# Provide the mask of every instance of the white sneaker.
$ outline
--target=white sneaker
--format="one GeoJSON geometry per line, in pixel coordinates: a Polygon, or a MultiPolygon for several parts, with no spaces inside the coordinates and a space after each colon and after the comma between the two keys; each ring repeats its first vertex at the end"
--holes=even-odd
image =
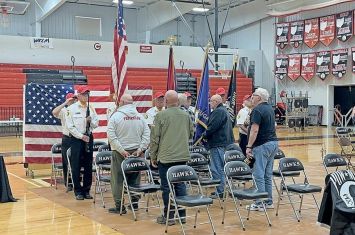
{"type": "MultiPolygon", "coordinates": [[[[265,204],[267,203],[264,204],[266,209],[274,209],[274,205],[272,204],[265,204]]],[[[263,209],[262,205],[259,206],[259,211],[263,212],[264,211],[264,207],[263,209]]]]}
{"type": "Polygon", "coordinates": [[[250,204],[252,205],[247,205],[246,208],[248,211],[250,207],[250,211],[259,211],[259,210],[264,208],[260,208],[259,205],[258,205],[254,203],[250,204]]]}

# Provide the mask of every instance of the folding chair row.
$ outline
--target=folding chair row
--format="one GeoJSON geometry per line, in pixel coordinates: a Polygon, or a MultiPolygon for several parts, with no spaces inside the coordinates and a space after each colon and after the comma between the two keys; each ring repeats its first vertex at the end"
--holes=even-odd
{"type": "Polygon", "coordinates": [[[57,155],[60,155],[60,159],[62,159],[61,155],[62,151],[61,146],[62,148],[61,143],[57,143],[52,146],[51,151],[51,187],[52,187],[54,183],[55,189],[57,189],[57,175],[63,175],[63,166],[62,162],[58,163],[55,159],[56,154],[57,155]]]}

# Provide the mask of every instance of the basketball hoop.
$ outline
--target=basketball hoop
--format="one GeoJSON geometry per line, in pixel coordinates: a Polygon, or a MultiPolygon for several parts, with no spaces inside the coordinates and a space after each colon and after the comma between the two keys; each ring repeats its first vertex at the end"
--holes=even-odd
{"type": "Polygon", "coordinates": [[[10,23],[10,21],[7,7],[5,6],[1,6],[0,9],[0,26],[5,28],[9,27],[10,23]]]}

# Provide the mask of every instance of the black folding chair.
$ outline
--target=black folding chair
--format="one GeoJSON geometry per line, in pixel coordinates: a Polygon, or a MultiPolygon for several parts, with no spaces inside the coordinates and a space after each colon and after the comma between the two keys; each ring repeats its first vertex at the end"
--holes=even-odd
{"type": "Polygon", "coordinates": [[[105,209],[104,192],[108,190],[106,190],[106,185],[110,185],[111,179],[111,172],[104,167],[111,164],[112,156],[112,152],[110,151],[101,151],[96,155],[94,163],[96,171],[95,174],[95,180],[96,178],[95,185],[94,196],[93,203],[96,203],[96,196],[97,192],[100,193],[102,205],[105,209]]]}
{"type": "MultiPolygon", "coordinates": [[[[137,206],[139,202],[133,202],[132,197],[138,197],[142,196],[147,195],[146,207],[143,208],[147,213],[149,208],[160,208],[160,203],[159,198],[157,193],[160,189],[160,185],[155,184],[152,175],[148,162],[144,159],[137,157],[130,156],[132,157],[127,158],[122,162],[121,166],[123,174],[124,179],[122,193],[122,200],[123,202],[124,194],[127,193],[130,207],[133,213],[134,220],[137,221],[136,213],[133,206],[135,203],[137,206]],[[134,173],[140,173],[138,174],[145,173],[148,177],[148,183],[142,183],[129,185],[127,179],[127,175],[134,173]],[[149,200],[152,195],[155,195],[157,202],[157,206],[149,206],[149,200]]],[[[123,203],[121,203],[120,211],[120,215],[122,215],[123,203]]]]}
{"type": "MultiPolygon", "coordinates": [[[[191,159],[187,162],[187,165],[192,167],[197,173],[199,177],[200,184],[203,189],[205,189],[205,194],[207,197],[207,190],[210,188],[214,188],[216,192],[217,191],[217,187],[220,185],[221,181],[220,179],[213,179],[212,176],[208,161],[202,154],[198,153],[191,153],[190,156],[191,159]],[[201,169],[207,169],[207,172],[203,171],[202,172],[198,171],[201,169]]],[[[220,197],[217,197],[219,201],[221,208],[222,209],[223,209],[222,204],[220,197]]],[[[198,185],[196,181],[192,181],[191,184],[196,186],[197,185],[198,185]]]]}
{"type": "MultiPolygon", "coordinates": [[[[224,157],[225,164],[229,162],[236,161],[244,162],[246,160],[246,156],[241,152],[243,151],[235,150],[229,150],[225,152],[224,157]]],[[[235,180],[238,180],[244,182],[251,181],[253,178],[251,174],[247,175],[242,175],[235,177],[234,181],[235,180]]]]}
{"type": "Polygon", "coordinates": [[[100,145],[98,149],[98,152],[109,151],[111,151],[110,145],[106,144],[102,145],[100,145]]]}
{"type": "MultiPolygon", "coordinates": [[[[297,212],[295,208],[295,203],[292,199],[291,193],[299,195],[301,199],[298,211],[300,214],[301,212],[303,200],[304,195],[311,194],[318,209],[319,210],[318,204],[314,195],[316,193],[320,193],[322,190],[322,188],[318,186],[309,184],[309,181],[301,161],[295,158],[284,158],[279,161],[279,169],[281,176],[281,188],[284,188],[288,198],[293,210],[298,222],[300,222],[300,216],[297,212]],[[286,184],[284,173],[287,172],[303,172],[304,177],[304,181],[301,183],[286,184]]],[[[278,216],[279,207],[281,199],[281,195],[278,200],[276,212],[276,216],[278,216]]]]}
{"type": "Polygon", "coordinates": [[[53,181],[54,183],[55,189],[57,189],[57,175],[63,174],[63,166],[62,162],[58,163],[55,159],[56,156],[61,154],[61,143],[56,143],[58,144],[54,144],[51,149],[51,165],[52,163],[51,172],[51,188],[53,185],[53,181]]]}
{"type": "Polygon", "coordinates": [[[93,144],[93,152],[98,152],[99,148],[102,146],[104,146],[108,144],[102,141],[94,141],[93,144]]]}
{"type": "Polygon", "coordinates": [[[350,170],[351,169],[355,171],[355,167],[352,162],[352,158],[354,158],[355,156],[355,147],[351,141],[351,138],[346,136],[340,136],[338,139],[338,143],[341,148],[341,156],[345,157],[347,159],[347,163],[350,170]]]}
{"type": "MultiPolygon", "coordinates": [[[[197,222],[197,217],[200,208],[205,208],[209,219],[209,223],[211,226],[214,235],[216,234],[212,219],[209,210],[209,206],[213,204],[213,200],[210,198],[203,195],[201,186],[198,175],[192,167],[185,165],[179,165],[170,167],[167,172],[167,179],[169,186],[170,191],[169,198],[169,202],[167,214],[168,216],[170,213],[171,206],[173,206],[175,211],[175,215],[177,216],[182,229],[184,235],[186,234],[183,225],[182,220],[187,218],[182,218],[178,212],[178,210],[189,208],[196,209],[195,214],[195,219],[194,228],[196,228],[197,222]],[[195,181],[198,189],[198,194],[191,194],[184,196],[176,196],[174,185],[178,183],[184,183],[191,184],[195,181]]],[[[169,219],[166,219],[166,224],[165,233],[167,233],[169,219]]]]}
{"type": "MultiPolygon", "coordinates": [[[[240,161],[230,161],[224,166],[224,170],[228,187],[226,191],[226,197],[224,201],[224,207],[222,220],[222,224],[224,224],[225,215],[227,211],[226,210],[226,204],[229,197],[233,200],[236,212],[239,218],[242,225],[243,230],[245,230],[245,226],[239,208],[240,204],[241,206],[241,201],[246,200],[260,200],[269,226],[271,226],[271,223],[263,201],[263,199],[268,199],[268,192],[258,192],[258,191],[253,175],[252,179],[254,183],[254,188],[239,188],[237,184],[235,184],[235,179],[242,176],[252,175],[252,171],[249,166],[245,163],[240,161]]],[[[249,220],[250,211],[251,207],[248,207],[248,213],[246,219],[249,220]]]]}
{"type": "Polygon", "coordinates": [[[328,168],[335,168],[335,171],[338,171],[338,168],[341,167],[345,167],[347,171],[348,167],[348,164],[345,159],[345,158],[337,154],[332,154],[332,153],[324,156],[323,161],[323,165],[328,175],[329,174],[333,172],[329,172],[328,168]]]}
{"type": "MultiPolygon", "coordinates": [[[[158,169],[153,167],[150,164],[150,168],[153,179],[156,184],[160,184],[159,182],[160,178],[158,169]]],[[[149,149],[147,149],[144,154],[145,160],[149,162],[150,162],[150,154],[149,149]]]]}
{"type": "MultiPolygon", "coordinates": [[[[280,187],[278,187],[275,179],[277,178],[281,178],[281,174],[278,168],[273,170],[273,179],[274,185],[279,197],[283,194],[283,190],[282,186],[280,181],[280,187]]],[[[295,183],[295,181],[293,177],[298,177],[300,176],[300,172],[283,172],[284,178],[288,178],[292,179],[293,183],[295,183]]],[[[274,158],[274,160],[278,160],[282,159],[286,157],[284,153],[281,149],[278,149],[278,150],[274,158]]]]}
{"type": "Polygon", "coordinates": [[[225,150],[227,151],[232,150],[236,150],[240,152],[243,152],[239,145],[235,143],[228,145],[225,150]]]}

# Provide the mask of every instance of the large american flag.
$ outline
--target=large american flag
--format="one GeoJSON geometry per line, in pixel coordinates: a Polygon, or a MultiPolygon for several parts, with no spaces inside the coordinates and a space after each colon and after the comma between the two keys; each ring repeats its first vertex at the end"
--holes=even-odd
{"type": "Polygon", "coordinates": [[[120,98],[126,90],[127,86],[126,72],[127,72],[126,58],[126,54],[128,46],[127,42],[126,31],[123,16],[123,7],[122,0],[119,0],[118,3],[117,20],[114,32],[114,60],[112,64],[112,78],[110,90],[111,94],[117,94],[118,100],[120,100],[120,98]]]}
{"type": "MultiPolygon", "coordinates": [[[[30,163],[51,163],[51,148],[53,144],[61,142],[62,135],[61,128],[61,124],[60,120],[52,116],[52,110],[57,106],[61,104],[65,101],[65,97],[67,93],[72,92],[72,93],[80,87],[80,85],[56,84],[55,85],[35,84],[31,83],[26,85],[24,99],[25,114],[24,119],[24,154],[25,162],[30,163]]],[[[95,109],[99,117],[99,127],[93,130],[94,141],[103,141],[107,142],[107,123],[106,110],[113,103],[109,101],[109,85],[89,86],[90,91],[90,103],[95,109]]],[[[152,86],[128,86],[128,92],[132,95],[139,112],[144,114],[152,105],[152,86]]],[[[59,155],[56,161],[60,161],[59,155]]]]}

